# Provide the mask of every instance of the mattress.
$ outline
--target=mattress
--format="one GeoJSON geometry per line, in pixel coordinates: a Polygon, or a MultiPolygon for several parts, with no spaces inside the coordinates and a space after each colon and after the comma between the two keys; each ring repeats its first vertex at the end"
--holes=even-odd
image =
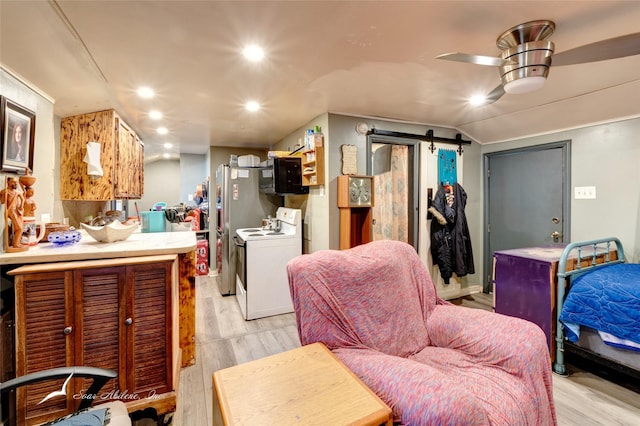
{"type": "Polygon", "coordinates": [[[574,344],[623,365],[640,371],[640,352],[619,348],[605,344],[598,332],[598,331],[586,326],[582,326],[580,330],[580,335],[579,340],[574,344]]]}

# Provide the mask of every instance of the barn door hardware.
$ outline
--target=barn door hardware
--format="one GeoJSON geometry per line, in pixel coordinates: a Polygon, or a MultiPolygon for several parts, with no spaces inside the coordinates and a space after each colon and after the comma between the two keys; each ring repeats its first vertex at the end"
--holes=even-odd
{"type": "Polygon", "coordinates": [[[369,135],[377,135],[420,140],[429,142],[428,150],[433,154],[437,148],[435,146],[435,142],[458,145],[457,151],[459,155],[463,155],[463,150],[462,145],[470,145],[471,141],[462,139],[462,135],[458,132],[455,138],[449,138],[434,136],[434,132],[433,129],[428,129],[425,135],[419,135],[399,132],[380,130],[373,128],[366,133],[369,135]]]}

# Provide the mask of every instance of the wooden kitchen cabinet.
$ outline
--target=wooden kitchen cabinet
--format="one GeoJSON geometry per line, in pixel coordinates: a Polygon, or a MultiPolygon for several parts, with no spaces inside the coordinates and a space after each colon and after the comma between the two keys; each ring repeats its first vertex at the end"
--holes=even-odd
{"type": "Polygon", "coordinates": [[[63,118],[61,124],[61,162],[60,176],[61,180],[61,200],[88,200],[99,201],[119,199],[137,199],[142,197],[144,186],[144,145],[137,135],[120,117],[113,109],[63,118]],[[87,165],[84,161],[88,142],[100,142],[100,161],[103,172],[102,177],[92,177],[87,174],[87,165]]]}
{"type": "MultiPolygon", "coordinates": [[[[176,265],[176,255],[160,255],[117,259],[40,264],[20,267],[10,273],[15,276],[17,325],[16,372],[18,376],[55,367],[81,365],[110,369],[118,373],[117,378],[108,382],[97,397],[95,404],[114,399],[124,400],[130,411],[143,407],[154,407],[161,413],[171,412],[175,407],[175,384],[174,370],[178,370],[177,327],[174,323],[175,307],[172,280],[176,265]]],[[[75,411],[91,381],[84,379],[73,379],[68,383],[66,397],[57,397],[37,405],[50,392],[61,389],[64,380],[23,387],[18,390],[16,401],[17,424],[32,424],[50,420],[75,411]]]]}
{"type": "Polygon", "coordinates": [[[325,178],[324,173],[325,162],[324,157],[324,147],[320,145],[308,150],[302,151],[302,186],[311,186],[324,185],[325,178]]]}

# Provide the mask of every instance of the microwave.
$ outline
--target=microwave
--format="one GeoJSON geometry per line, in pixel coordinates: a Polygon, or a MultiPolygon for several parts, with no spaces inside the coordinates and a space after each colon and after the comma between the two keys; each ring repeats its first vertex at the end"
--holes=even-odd
{"type": "Polygon", "coordinates": [[[298,194],[309,194],[309,186],[302,186],[302,168],[301,157],[275,157],[267,160],[266,166],[260,169],[259,184],[259,191],[268,194],[283,195],[298,194]]]}

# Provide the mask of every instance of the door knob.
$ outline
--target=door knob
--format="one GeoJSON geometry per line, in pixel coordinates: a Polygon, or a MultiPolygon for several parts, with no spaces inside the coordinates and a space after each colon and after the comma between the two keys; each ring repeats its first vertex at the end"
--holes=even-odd
{"type": "Polygon", "coordinates": [[[550,236],[555,239],[559,238],[560,235],[559,232],[555,231],[551,233],[550,236]]]}
{"type": "Polygon", "coordinates": [[[130,317],[126,319],[125,322],[126,325],[131,325],[133,321],[131,317],[130,317]]]}
{"type": "Polygon", "coordinates": [[[66,335],[70,334],[72,331],[72,327],[70,326],[63,328],[63,333],[66,335]]]}

